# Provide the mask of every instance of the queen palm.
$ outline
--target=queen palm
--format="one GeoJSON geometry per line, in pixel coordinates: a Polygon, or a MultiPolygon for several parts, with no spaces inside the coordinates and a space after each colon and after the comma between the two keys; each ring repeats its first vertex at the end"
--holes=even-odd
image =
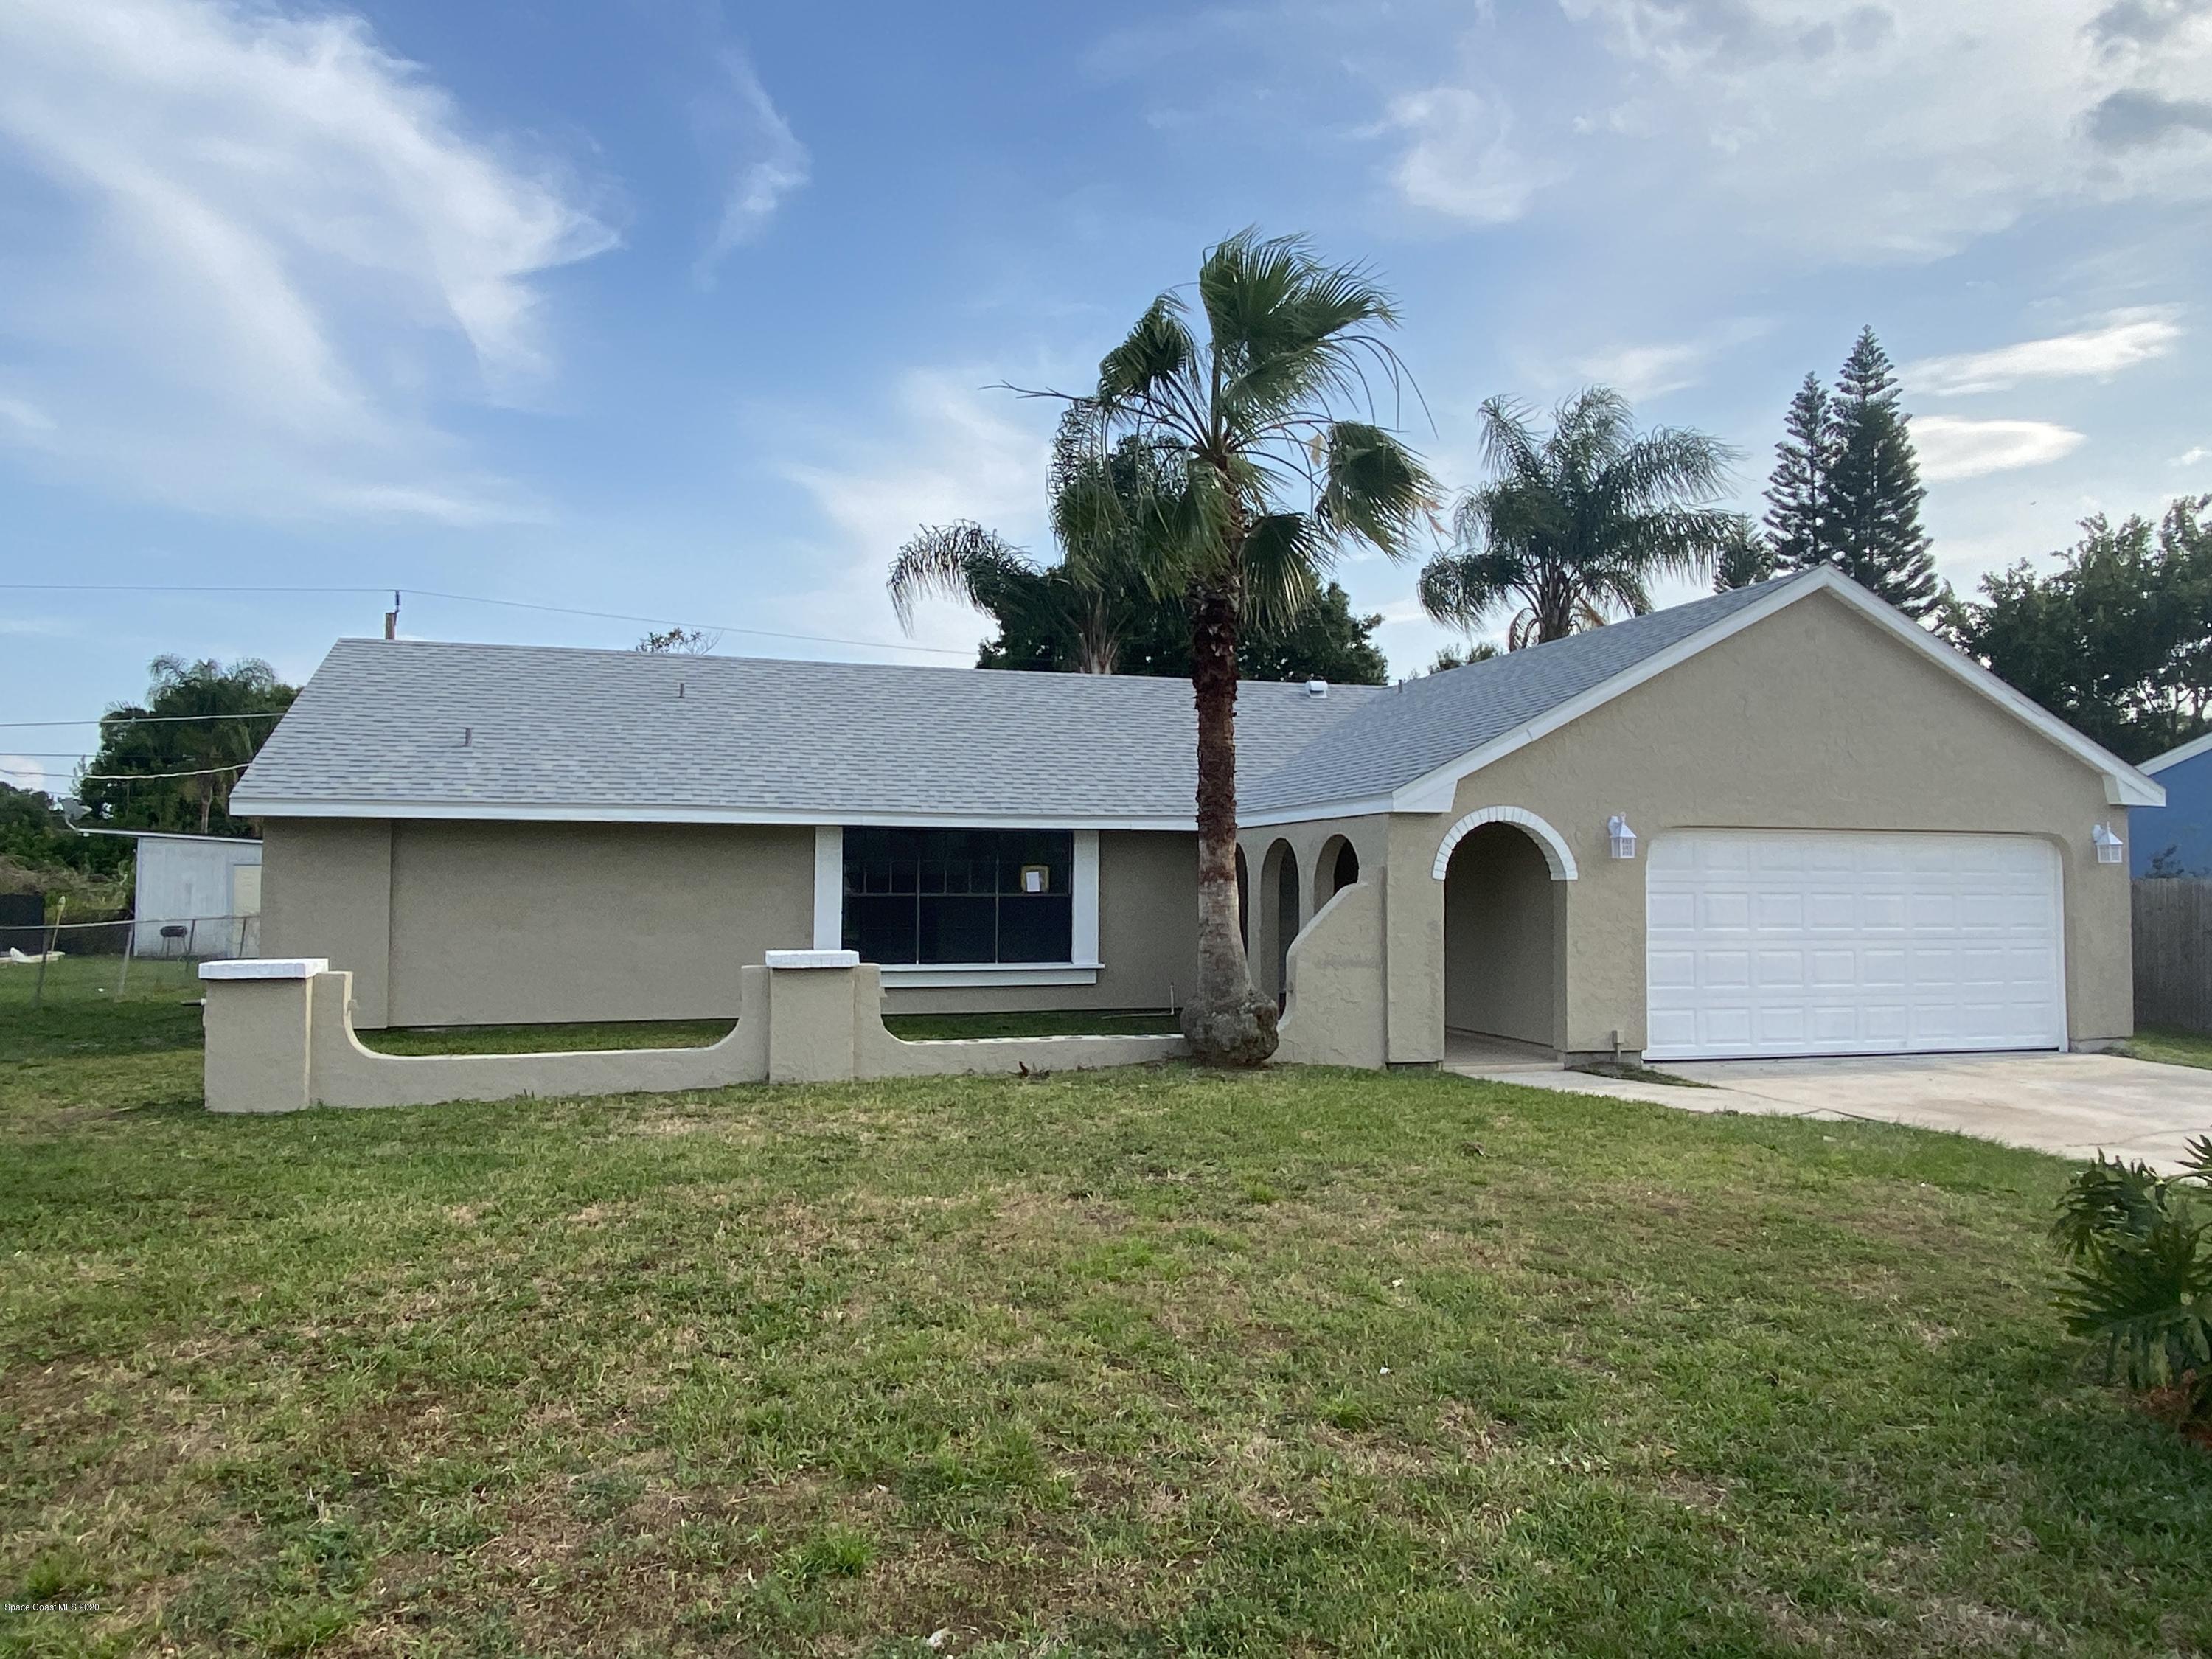
{"type": "Polygon", "coordinates": [[[1155,591],[1182,595],[1189,620],[1196,720],[1199,973],[1182,1023],[1195,1054],[1212,1064],[1256,1064],[1274,1051],[1276,1009],[1253,992],[1241,937],[1235,871],[1237,830],[1235,722],[1239,633],[1248,621],[1281,621],[1308,602],[1344,544],[1363,542],[1396,559],[1433,495],[1426,472],[1396,437],[1372,420],[1339,417],[1350,404],[1371,414],[1370,385],[1400,386],[1402,371],[1382,335],[1397,323],[1391,299],[1362,268],[1325,265],[1300,238],[1265,239],[1247,229],[1206,252],[1192,304],[1178,293],[1162,294],[1102,362],[1095,394],[1073,400],[1104,446],[1134,438],[1170,482],[1130,501],[1113,490],[1079,490],[1066,503],[1071,525],[1093,534],[1120,525],[1133,530],[1155,591]]]}
{"type": "Polygon", "coordinates": [[[1420,600],[1431,617],[1471,633],[1509,611],[1508,647],[1553,641],[1604,623],[1615,611],[1640,614],[1652,609],[1648,584],[1659,575],[1703,576],[1745,531],[1741,515],[1711,505],[1725,487],[1733,452],[1717,440],[1694,430],[1663,428],[1637,434],[1627,401],[1610,388],[1593,386],[1557,408],[1550,434],[1538,437],[1524,404],[1495,397],[1481,405],[1482,442],[1492,480],[1462,500],[1454,514],[1455,545],[1425,566],[1419,585],[1420,600]]]}
{"type": "Polygon", "coordinates": [[[1063,556],[1056,564],[1043,565],[995,532],[968,520],[925,528],[902,547],[892,564],[888,585],[896,615],[910,631],[914,605],[924,596],[961,599],[1000,617],[1004,632],[1052,640],[1059,661],[1073,661],[1079,672],[1109,674],[1117,671],[1123,639],[1143,626],[1152,594],[1137,527],[1147,516],[1146,502],[1177,482],[1154,453],[1132,436],[1109,448],[1100,442],[1096,410],[1085,404],[1067,410],[1055,436],[1048,472],[1048,494],[1054,531],[1063,556]],[[1024,625],[1007,630],[1010,617],[1024,625]]]}

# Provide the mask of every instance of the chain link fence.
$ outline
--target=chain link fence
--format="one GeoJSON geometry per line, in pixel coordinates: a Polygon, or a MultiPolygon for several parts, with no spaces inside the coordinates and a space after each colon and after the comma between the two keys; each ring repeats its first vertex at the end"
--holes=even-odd
{"type": "Polygon", "coordinates": [[[21,928],[9,930],[8,947],[0,955],[0,1017],[9,1008],[74,1006],[154,999],[195,998],[199,994],[197,968],[203,961],[256,956],[258,951],[258,916],[220,916],[166,921],[124,918],[46,925],[27,940],[21,928]]]}

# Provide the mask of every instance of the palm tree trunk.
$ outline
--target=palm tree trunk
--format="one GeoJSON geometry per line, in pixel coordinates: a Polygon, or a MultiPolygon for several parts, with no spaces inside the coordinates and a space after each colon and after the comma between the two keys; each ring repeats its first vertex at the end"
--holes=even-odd
{"type": "Polygon", "coordinates": [[[1240,930],[1236,874],[1237,835],[1235,722],[1238,607],[1235,593],[1211,586],[1192,593],[1192,677],[1197,725],[1197,791],[1199,979],[1196,994],[1184,1011],[1183,1028],[1197,1058],[1207,1064],[1247,1066],[1264,1062],[1277,1047],[1275,1006],[1255,994],[1240,930]]]}

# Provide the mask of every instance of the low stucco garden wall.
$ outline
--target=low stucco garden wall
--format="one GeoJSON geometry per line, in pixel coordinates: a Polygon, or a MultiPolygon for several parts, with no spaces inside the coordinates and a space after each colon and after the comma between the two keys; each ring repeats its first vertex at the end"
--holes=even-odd
{"type": "Polygon", "coordinates": [[[1152,1062],[1186,1052],[1180,1036],[1067,1036],[907,1042],[884,1028],[879,970],[845,952],[771,952],[767,964],[741,969],[738,1016],[729,1035],[708,1048],[525,1054],[404,1056],[379,1054],[362,1047],[353,1030],[352,975],[314,957],[204,963],[204,1094],[209,1110],[245,1113],[286,1112],[313,1106],[378,1107],[527,1097],[580,1097],[701,1090],[762,1082],[825,1082],[891,1077],[1073,1070],[1152,1062]]]}

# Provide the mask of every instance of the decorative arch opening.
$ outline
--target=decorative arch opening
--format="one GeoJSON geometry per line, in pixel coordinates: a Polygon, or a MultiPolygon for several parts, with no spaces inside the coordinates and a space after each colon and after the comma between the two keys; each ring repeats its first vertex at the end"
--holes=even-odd
{"type": "Polygon", "coordinates": [[[1288,840],[1279,839],[1271,845],[1263,859],[1255,900],[1260,908],[1260,942],[1255,952],[1255,989],[1283,1004],[1287,991],[1287,952],[1300,927],[1301,912],[1297,858],[1288,840]]]}
{"type": "Polygon", "coordinates": [[[1359,862],[1356,850],[1348,837],[1338,834],[1327,839],[1316,854],[1313,875],[1313,911],[1317,912],[1345,888],[1353,884],[1359,879],[1359,862]]]}
{"type": "Polygon", "coordinates": [[[1532,825],[1496,817],[1456,828],[1438,860],[1443,881],[1443,981],[1447,1051],[1512,1047],[1556,1054],[1563,1041],[1565,995],[1564,950],[1567,894],[1556,852],[1532,825]]]}
{"type": "Polygon", "coordinates": [[[1455,852],[1462,841],[1479,828],[1495,823],[1510,824],[1522,830],[1538,844],[1553,881],[1571,881],[1578,878],[1578,866],[1565,838],[1543,818],[1524,809],[1513,806],[1489,806],[1474,811],[1455,823],[1444,835],[1432,867],[1433,878],[1444,881],[1455,852]]]}

